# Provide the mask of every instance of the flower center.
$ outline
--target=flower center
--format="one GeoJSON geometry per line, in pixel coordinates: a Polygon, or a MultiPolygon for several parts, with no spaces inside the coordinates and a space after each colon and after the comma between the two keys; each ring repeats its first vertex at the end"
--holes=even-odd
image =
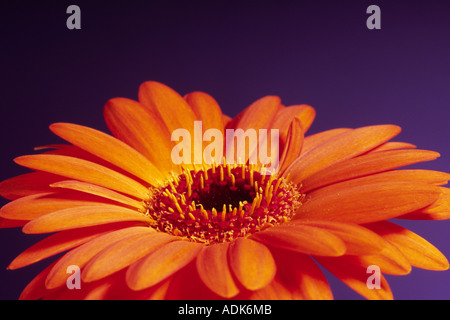
{"type": "Polygon", "coordinates": [[[274,175],[264,175],[251,165],[236,165],[223,164],[198,171],[184,169],[181,175],[172,177],[165,186],[153,189],[150,200],[146,202],[148,215],[154,220],[152,227],[159,231],[188,238],[188,240],[208,244],[230,241],[238,237],[243,237],[290,220],[303,199],[296,186],[285,179],[274,175]]]}

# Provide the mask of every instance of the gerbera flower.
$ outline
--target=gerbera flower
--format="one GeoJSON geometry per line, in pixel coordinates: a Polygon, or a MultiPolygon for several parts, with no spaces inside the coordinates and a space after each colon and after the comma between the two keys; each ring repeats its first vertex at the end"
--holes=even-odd
{"type": "MultiPolygon", "coordinates": [[[[283,106],[279,97],[268,96],[256,101],[233,119],[224,115],[216,101],[204,92],[194,92],[183,97],[165,85],[155,82],[145,82],[139,89],[139,102],[123,98],[111,99],[104,107],[104,116],[112,136],[84,126],[66,123],[55,123],[49,128],[68,143],[42,147],[43,153],[16,158],[15,162],[34,171],[0,183],[0,194],[11,201],[1,209],[1,226],[6,227],[22,226],[26,234],[51,233],[48,237],[29,248],[12,261],[8,268],[17,269],[61,253],[58,258],[30,282],[21,295],[21,299],[332,299],[332,292],[319,266],[324,267],[358,293],[369,299],[391,299],[393,295],[385,278],[380,274],[380,288],[371,289],[367,284],[369,266],[378,266],[382,274],[403,275],[410,272],[412,266],[430,270],[447,270],[449,263],[439,250],[418,235],[388,220],[392,218],[426,220],[448,219],[450,192],[445,187],[450,174],[428,170],[396,170],[401,167],[437,158],[439,153],[417,149],[409,143],[389,141],[401,132],[396,125],[378,125],[354,129],[340,128],[305,136],[315,117],[315,110],[308,105],[283,106]],[[175,144],[170,133],[181,128],[195,136],[194,121],[202,121],[203,132],[213,128],[224,134],[226,129],[279,129],[279,140],[269,149],[279,155],[278,171],[267,174],[262,163],[250,164],[249,157],[254,150],[248,148],[245,158],[190,165],[175,165],[171,157],[175,144]],[[81,271],[81,289],[70,289],[67,283],[72,265],[81,271]]],[[[198,149],[193,148],[192,158],[199,156],[198,149]]],[[[199,152],[206,150],[208,143],[204,142],[199,152]]]]}

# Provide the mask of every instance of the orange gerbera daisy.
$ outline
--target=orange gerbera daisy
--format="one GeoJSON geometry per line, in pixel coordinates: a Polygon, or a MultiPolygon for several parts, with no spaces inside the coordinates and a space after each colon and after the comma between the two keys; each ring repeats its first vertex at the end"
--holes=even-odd
{"type": "Polygon", "coordinates": [[[183,97],[165,85],[155,82],[145,82],[139,89],[139,102],[123,98],[111,99],[104,107],[104,117],[113,136],[79,125],[58,122],[49,128],[68,143],[43,147],[44,153],[19,157],[15,162],[34,171],[0,183],[0,194],[11,201],[1,209],[1,227],[22,226],[26,234],[53,233],[22,253],[9,265],[9,269],[17,269],[58,254],[65,252],[30,282],[21,295],[22,299],[314,299],[333,299],[332,291],[319,267],[321,265],[367,299],[391,299],[393,295],[384,277],[380,275],[379,288],[368,286],[368,266],[377,266],[382,274],[403,275],[409,273],[412,266],[432,270],[446,270],[449,266],[447,259],[432,245],[418,235],[388,220],[392,218],[407,219],[448,219],[450,192],[445,187],[450,174],[428,170],[395,170],[400,167],[437,158],[439,153],[417,149],[409,143],[389,141],[401,132],[396,125],[367,126],[355,129],[339,128],[304,137],[315,116],[315,110],[308,105],[283,106],[278,97],[268,96],[256,101],[233,119],[223,115],[217,101],[203,92],[194,92],[183,97]],[[179,166],[174,164],[171,157],[175,143],[170,134],[180,127],[195,135],[194,122],[201,120],[203,132],[214,127],[222,133],[227,129],[279,129],[279,166],[277,171],[269,175],[264,174],[264,166],[246,161],[179,166]],[[69,269],[74,266],[80,269],[81,289],[68,287],[69,269]]]}

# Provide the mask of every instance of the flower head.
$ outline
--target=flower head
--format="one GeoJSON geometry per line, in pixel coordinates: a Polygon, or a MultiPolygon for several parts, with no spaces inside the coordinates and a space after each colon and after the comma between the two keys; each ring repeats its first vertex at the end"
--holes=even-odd
{"type": "Polygon", "coordinates": [[[378,125],[353,129],[338,128],[306,136],[315,116],[315,110],[308,105],[283,106],[279,97],[269,96],[259,99],[233,119],[224,115],[216,101],[204,92],[194,92],[183,97],[165,85],[155,82],[145,82],[139,90],[139,102],[123,98],[112,99],[105,105],[104,114],[111,135],[84,126],[66,123],[55,123],[49,128],[68,143],[37,148],[43,153],[16,158],[15,162],[34,171],[6,180],[0,184],[0,194],[11,201],[2,208],[0,224],[4,227],[22,226],[24,233],[53,233],[22,253],[9,265],[10,269],[20,268],[60,253],[66,252],[46,268],[24,289],[21,299],[211,299],[228,298],[251,299],[332,299],[332,292],[318,265],[322,266],[364,297],[371,299],[391,299],[393,295],[385,278],[381,274],[379,288],[372,290],[367,283],[369,266],[377,266],[382,274],[408,274],[412,266],[432,270],[447,270],[449,262],[436,248],[418,235],[388,220],[392,219],[439,220],[448,219],[450,192],[444,187],[450,174],[430,170],[396,169],[412,164],[435,159],[440,155],[435,152],[417,149],[409,143],[389,141],[401,132],[396,125],[378,125]],[[76,266],[81,270],[82,290],[72,290],[67,286],[68,266],[76,266]],[[275,140],[267,138],[264,130],[275,130],[275,140]],[[187,133],[190,140],[182,139],[173,132],[187,133]],[[260,151],[267,147],[265,157],[270,162],[265,162],[260,151]],[[234,144],[244,132],[243,144],[234,144]],[[179,164],[174,158],[192,161],[179,164]]]}

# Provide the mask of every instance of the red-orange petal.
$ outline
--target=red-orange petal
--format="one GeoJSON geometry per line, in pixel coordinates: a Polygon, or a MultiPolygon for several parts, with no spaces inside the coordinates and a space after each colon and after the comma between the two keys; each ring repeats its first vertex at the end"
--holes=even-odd
{"type": "Polygon", "coordinates": [[[376,288],[370,289],[367,283],[372,273],[367,271],[368,265],[364,265],[359,261],[357,256],[345,256],[334,258],[322,257],[316,257],[315,259],[324,267],[349,287],[364,297],[371,300],[393,300],[393,295],[388,283],[382,274],[380,274],[380,288],[376,288]]]}
{"type": "Polygon", "coordinates": [[[155,165],[154,165],[136,150],[125,143],[107,134],[91,128],[79,125],[67,123],[55,123],[50,126],[51,131],[65,140],[98,157],[107,161],[145,181],[155,186],[165,178],[155,165]]]}
{"type": "Polygon", "coordinates": [[[261,98],[254,102],[249,106],[242,111],[228,124],[227,129],[235,129],[240,128],[244,130],[251,129],[255,129],[255,130],[268,128],[269,124],[271,123],[275,116],[281,108],[281,101],[279,97],[275,96],[267,96],[262,98],[261,98]]]}
{"type": "Polygon", "coordinates": [[[8,219],[21,220],[31,220],[46,214],[63,209],[85,206],[102,205],[108,203],[107,201],[101,201],[101,199],[94,196],[84,195],[77,195],[72,192],[63,192],[59,193],[53,192],[48,193],[40,193],[20,198],[8,203],[0,209],[0,216],[8,219]]]}
{"type": "Polygon", "coordinates": [[[274,253],[279,269],[278,276],[285,287],[291,292],[294,299],[311,300],[330,300],[334,298],[330,287],[324,275],[316,263],[312,260],[310,256],[302,254],[292,254],[292,252],[281,250],[276,250],[274,253]]]}
{"type": "Polygon", "coordinates": [[[440,156],[438,153],[431,151],[413,149],[415,150],[399,150],[371,153],[354,158],[342,161],[323,170],[319,171],[302,181],[302,192],[307,192],[317,188],[338,182],[393,169],[404,166],[420,162],[433,160],[440,156]]]}
{"type": "Polygon", "coordinates": [[[323,229],[324,230],[330,232],[338,237],[345,243],[346,249],[346,254],[352,255],[371,254],[380,252],[386,245],[386,241],[376,233],[362,226],[350,222],[344,223],[335,221],[319,220],[294,220],[290,223],[296,224],[300,224],[312,226],[323,229]]]}
{"type": "Polygon", "coordinates": [[[229,264],[234,274],[243,286],[250,290],[258,290],[269,284],[273,279],[276,272],[276,265],[271,253],[265,245],[247,238],[238,238],[230,244],[228,252],[228,258],[229,264]]]}
{"type": "MultiPolygon", "coordinates": [[[[56,263],[56,261],[48,266],[43,270],[30,282],[29,282],[20,295],[19,300],[37,300],[43,298],[47,294],[51,293],[54,290],[50,290],[45,287],[45,280],[49,273],[56,263]]],[[[67,279],[67,273],[66,276],[67,279]]]]}
{"type": "Polygon", "coordinates": [[[389,219],[427,206],[437,200],[439,196],[439,189],[435,186],[419,182],[392,181],[372,182],[368,178],[365,183],[361,183],[358,179],[353,179],[351,185],[340,185],[345,183],[337,184],[326,187],[310,194],[308,200],[298,209],[294,219],[315,219],[335,221],[352,222],[357,224],[366,223],[389,219]]]}
{"type": "Polygon", "coordinates": [[[446,257],[434,246],[426,240],[415,233],[407,229],[393,223],[386,221],[379,222],[367,225],[368,228],[376,232],[381,236],[400,250],[411,264],[413,266],[429,270],[438,270],[436,271],[447,270],[449,267],[449,263],[446,257]]]}
{"type": "Polygon", "coordinates": [[[53,188],[59,188],[73,190],[88,194],[97,196],[116,202],[138,209],[143,210],[144,208],[143,203],[124,195],[109,189],[92,184],[79,181],[75,180],[66,180],[53,183],[50,186],[53,188]]]}
{"type": "Polygon", "coordinates": [[[269,246],[309,254],[328,256],[339,256],[345,254],[346,248],[344,242],[338,237],[331,233],[320,228],[302,224],[288,224],[280,226],[272,227],[260,232],[258,232],[250,236],[251,239],[261,242],[269,246]]]}
{"type": "Polygon", "coordinates": [[[203,131],[213,128],[220,130],[223,134],[224,130],[223,115],[220,107],[214,98],[208,94],[201,92],[193,92],[188,94],[184,97],[191,107],[195,114],[198,120],[202,121],[202,127],[203,131]]]}
{"type": "Polygon", "coordinates": [[[0,218],[0,229],[6,228],[10,228],[21,227],[27,223],[29,221],[25,220],[12,220],[1,217],[0,218]]]}
{"type": "Polygon", "coordinates": [[[286,142],[288,132],[289,124],[294,121],[294,118],[298,120],[301,126],[302,132],[306,133],[310,127],[314,120],[316,113],[314,108],[308,105],[293,105],[281,109],[277,113],[272,122],[270,126],[271,128],[275,128],[280,130],[280,137],[283,142],[286,142]]]}
{"type": "Polygon", "coordinates": [[[339,135],[343,133],[350,131],[354,129],[344,128],[335,128],[337,129],[333,129],[324,131],[311,135],[305,137],[304,140],[302,149],[301,154],[303,154],[316,147],[322,143],[339,135]]]}
{"type": "Polygon", "coordinates": [[[169,87],[163,84],[153,81],[147,81],[140,85],[138,96],[141,103],[152,112],[159,114],[169,130],[170,133],[177,129],[182,128],[189,130],[193,137],[193,126],[196,116],[194,112],[187,102],[179,94],[169,87]]]}
{"type": "Polygon", "coordinates": [[[23,174],[0,182],[0,195],[5,198],[9,200],[14,200],[23,197],[39,193],[53,192],[52,188],[49,185],[55,182],[59,181],[63,179],[63,177],[45,172],[31,172],[29,173],[23,174]]]}
{"type": "Polygon", "coordinates": [[[389,141],[369,151],[368,153],[373,153],[378,152],[395,150],[408,149],[413,149],[417,146],[410,143],[389,141]]]}
{"type": "MultiPolygon", "coordinates": [[[[258,144],[267,141],[269,142],[272,137],[272,132],[268,131],[266,136],[267,140],[262,139],[259,134],[259,129],[267,129],[280,108],[281,108],[281,101],[279,97],[273,96],[266,96],[256,101],[242,111],[228,124],[226,129],[231,131],[235,130],[233,135],[226,134],[225,146],[227,151],[226,153],[227,161],[230,162],[238,163],[239,159],[238,160],[236,137],[240,135],[239,129],[245,132],[251,130],[257,135],[249,135],[248,140],[248,146],[246,143],[245,151],[246,149],[245,159],[241,159],[245,163],[252,155],[256,155],[258,151],[258,144]],[[228,151],[234,148],[234,160],[231,156],[230,152],[228,151]]],[[[272,150],[272,146],[268,146],[266,150],[272,150]]],[[[274,152],[279,152],[275,148],[274,152]]]]}
{"type": "Polygon", "coordinates": [[[125,225],[118,224],[111,226],[98,226],[73,230],[59,232],[48,237],[40,241],[27,249],[14,259],[8,267],[8,269],[17,269],[35,263],[44,259],[73,248],[87,242],[104,234],[125,227],[125,225]]]}
{"type": "Polygon", "coordinates": [[[170,300],[219,300],[221,297],[212,292],[203,282],[199,277],[196,265],[196,261],[194,260],[189,264],[175,274],[174,274],[168,290],[166,296],[165,294],[165,299],[170,300]],[[196,290],[192,290],[193,287],[196,290]]]}
{"type": "Polygon", "coordinates": [[[141,258],[149,254],[168,242],[176,240],[178,238],[165,233],[152,232],[147,234],[140,234],[135,237],[129,237],[121,241],[119,241],[107,247],[90,260],[83,270],[82,275],[82,280],[86,282],[95,281],[110,275],[130,265],[141,258]]]}
{"type": "Polygon", "coordinates": [[[239,293],[239,289],[236,284],[233,278],[232,272],[228,263],[228,257],[229,242],[203,247],[198,256],[196,262],[196,264],[199,276],[205,285],[211,290],[218,295],[225,298],[230,298],[235,296],[239,293]]]}
{"type": "Polygon", "coordinates": [[[150,111],[141,104],[133,100],[122,98],[115,98],[110,100],[105,104],[104,111],[104,117],[107,125],[113,135],[137,150],[153,163],[164,174],[177,169],[171,160],[171,153],[172,147],[171,134],[159,115],[156,111],[150,111]]]}
{"type": "Polygon", "coordinates": [[[295,295],[296,293],[291,292],[289,284],[284,283],[277,275],[272,282],[264,288],[254,291],[245,292],[242,296],[238,296],[237,300],[292,300],[296,298],[295,295]]]}
{"type": "Polygon", "coordinates": [[[46,278],[45,285],[48,289],[52,289],[57,288],[66,283],[67,277],[67,268],[71,265],[76,265],[81,269],[99,252],[105,248],[118,241],[120,241],[130,237],[155,232],[151,228],[140,226],[133,227],[129,227],[107,233],[104,235],[90,241],[68,252],[56,262],[46,278]]]}
{"type": "Polygon", "coordinates": [[[36,170],[43,171],[67,177],[73,179],[95,184],[134,196],[143,199],[148,198],[148,189],[141,184],[132,179],[112,170],[92,162],[66,156],[41,154],[37,155],[22,156],[15,159],[17,164],[36,170]]]}
{"type": "Polygon", "coordinates": [[[152,221],[148,216],[126,208],[112,205],[101,205],[99,206],[85,206],[60,210],[41,216],[27,223],[23,228],[23,233],[45,233],[99,225],[118,222],[130,221],[149,223],[152,221]]]}
{"type": "Polygon", "coordinates": [[[316,147],[303,154],[295,161],[291,165],[286,171],[286,175],[290,174],[290,179],[296,183],[300,183],[306,178],[317,172],[343,160],[349,159],[356,156],[364,153],[372,149],[389,140],[401,132],[399,126],[389,125],[380,125],[360,128],[343,133],[333,138],[327,140],[316,147]]]}
{"type": "Polygon", "coordinates": [[[382,273],[396,275],[405,275],[411,273],[411,265],[407,259],[402,253],[401,251],[391,244],[388,241],[383,250],[375,254],[365,255],[358,256],[358,258],[363,264],[368,265],[377,265],[380,269],[382,273]]]}
{"type": "Polygon", "coordinates": [[[126,275],[127,284],[134,290],[141,290],[154,285],[162,281],[187,265],[196,258],[198,254],[203,247],[201,244],[187,241],[174,241],[163,246],[154,252],[131,265],[128,269],[126,275]]]}
{"type": "Polygon", "coordinates": [[[279,167],[278,174],[283,176],[283,173],[296,158],[300,155],[303,143],[303,133],[300,121],[296,117],[291,123],[287,132],[287,136],[283,151],[279,161],[279,167]]]}
{"type": "MultiPolygon", "coordinates": [[[[438,199],[430,205],[424,208],[417,211],[406,214],[397,218],[406,219],[433,220],[443,220],[450,219],[450,189],[443,187],[438,187],[441,192],[438,199]]],[[[440,184],[446,184],[442,180],[440,184]]],[[[440,180],[436,176],[436,180],[440,180]]]]}

